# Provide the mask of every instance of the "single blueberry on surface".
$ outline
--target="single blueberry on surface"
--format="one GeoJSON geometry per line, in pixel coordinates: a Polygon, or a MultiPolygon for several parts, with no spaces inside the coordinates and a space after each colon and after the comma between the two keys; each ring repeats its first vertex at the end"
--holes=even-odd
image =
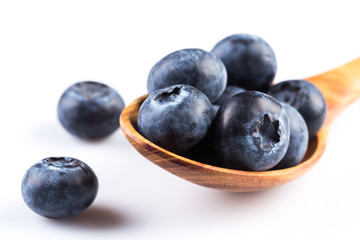
{"type": "Polygon", "coordinates": [[[58,103],[57,112],[59,121],[66,130],[75,136],[86,139],[99,139],[110,135],[119,128],[119,117],[125,105],[123,100],[119,94],[112,88],[102,83],[91,81],[82,81],[74,84],[67,89],[62,95],[58,103]]]}
{"type": "Polygon", "coordinates": [[[319,131],[323,124],[325,120],[327,109],[327,105],[324,97],[321,92],[316,86],[309,82],[304,80],[289,80],[280,82],[273,86],[269,89],[268,94],[272,96],[281,102],[287,103],[296,109],[302,116],[306,122],[309,134],[310,137],[314,136],[319,131]]]}
{"type": "Polygon", "coordinates": [[[305,120],[303,118],[299,112],[294,108],[288,104],[284,103],[281,103],[283,107],[286,111],[290,122],[290,140],[288,149],[285,155],[280,162],[273,169],[280,169],[292,167],[298,165],[302,160],[306,153],[308,145],[309,136],[305,120]]]}
{"type": "Polygon", "coordinates": [[[77,159],[69,157],[50,157],[42,160],[30,167],[25,174],[22,181],[22,196],[28,207],[36,213],[42,216],[51,218],[60,219],[71,217],[85,210],[92,204],[96,197],[98,189],[98,180],[95,174],[91,168],[83,162],[77,159]]]}
{"type": "Polygon", "coordinates": [[[138,117],[138,128],[140,133],[147,139],[165,149],[176,153],[180,153],[185,151],[199,142],[205,137],[214,117],[215,110],[208,98],[199,90],[189,85],[178,84],[172,86],[157,90],[150,94],[140,107],[138,117]]]}
{"type": "Polygon", "coordinates": [[[217,100],[214,104],[217,105],[221,106],[222,105],[227,101],[232,98],[232,97],[238,93],[245,91],[246,90],[242,88],[237,86],[228,85],[225,89],[222,95],[217,100]]]}
{"type": "Polygon", "coordinates": [[[227,81],[226,69],[222,61],[213,54],[207,51],[200,49],[182,49],[169,54],[156,63],[152,68],[149,73],[147,81],[147,87],[149,94],[159,89],[177,84],[184,84],[193,86],[203,92],[209,99],[212,102],[216,101],[220,96],[226,87],[227,81]]]}
{"type": "Polygon", "coordinates": [[[232,97],[233,98],[221,106],[215,118],[214,123],[213,143],[220,160],[229,168],[256,171],[264,171],[270,169],[280,162],[287,150],[290,138],[290,124],[285,110],[277,100],[264,93],[256,91],[244,91],[232,97]]]}
{"type": "Polygon", "coordinates": [[[216,44],[211,51],[213,53],[222,60],[226,68],[228,77],[228,84],[241,87],[247,90],[266,91],[271,85],[276,73],[277,67],[277,61],[274,52],[268,43],[258,36],[247,34],[234,34],[223,39],[216,44]]]}

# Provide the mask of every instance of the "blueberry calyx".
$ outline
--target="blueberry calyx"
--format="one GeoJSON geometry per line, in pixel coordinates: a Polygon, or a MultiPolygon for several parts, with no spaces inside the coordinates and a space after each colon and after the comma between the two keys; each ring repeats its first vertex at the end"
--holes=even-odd
{"type": "Polygon", "coordinates": [[[48,164],[50,166],[62,168],[75,168],[81,165],[80,161],[76,159],[69,157],[50,157],[42,160],[43,162],[48,164]]]}
{"type": "Polygon", "coordinates": [[[275,145],[277,143],[280,141],[280,137],[281,131],[279,128],[279,120],[272,121],[269,116],[268,114],[264,114],[262,121],[256,121],[255,126],[256,131],[253,134],[253,136],[259,139],[260,139],[260,146],[265,150],[271,150],[275,145]]]}
{"type": "Polygon", "coordinates": [[[170,100],[170,99],[175,97],[175,96],[180,94],[181,90],[184,87],[182,86],[178,86],[171,89],[170,90],[172,91],[164,91],[155,97],[154,100],[158,101],[158,102],[162,103],[162,102],[170,100]]]}
{"type": "Polygon", "coordinates": [[[106,85],[99,82],[91,81],[85,81],[83,82],[75,83],[73,87],[74,91],[79,93],[79,96],[83,96],[86,99],[99,98],[107,96],[109,93],[109,89],[106,85]]]}

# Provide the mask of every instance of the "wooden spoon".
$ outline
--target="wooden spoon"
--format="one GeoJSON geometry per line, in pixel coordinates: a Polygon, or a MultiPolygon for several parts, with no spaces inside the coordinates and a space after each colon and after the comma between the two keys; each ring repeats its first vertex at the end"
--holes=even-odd
{"type": "Polygon", "coordinates": [[[360,57],[351,62],[328,72],[312,77],[305,79],[316,85],[322,92],[326,100],[328,107],[327,116],[324,124],[322,128],[315,137],[311,139],[306,155],[303,160],[299,165],[286,169],[257,172],[235,170],[223,168],[202,163],[186,158],[168,151],[158,146],[141,136],[137,130],[137,121],[138,111],[141,104],[145,99],[147,94],[135,100],[124,109],[120,117],[120,123],[122,130],[127,138],[134,148],[146,158],[155,164],[179,177],[199,185],[216,189],[238,192],[256,191],[274,187],[292,180],[299,177],[308,171],[317,163],[324,151],[327,139],[328,130],[332,122],[341,111],[354,100],[360,97],[360,57]]]}

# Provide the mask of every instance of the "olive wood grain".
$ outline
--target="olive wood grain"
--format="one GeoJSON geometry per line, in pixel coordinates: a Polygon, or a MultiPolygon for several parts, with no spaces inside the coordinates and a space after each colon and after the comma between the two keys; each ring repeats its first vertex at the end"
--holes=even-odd
{"type": "Polygon", "coordinates": [[[229,191],[240,192],[257,191],[273,187],[288,182],[301,176],[311,169],[319,160],[324,151],[326,144],[328,130],[332,121],[343,109],[353,101],[360,97],[360,58],[359,58],[340,67],[325,73],[305,79],[316,85],[322,92],[326,100],[328,107],[326,120],[322,128],[315,137],[310,140],[308,151],[302,162],[297,166],[285,169],[256,172],[227,169],[198,162],[178,155],[168,151],[152,143],[139,134],[137,130],[137,121],[138,111],[142,103],[145,99],[147,94],[135,100],[124,109],[120,117],[120,122],[121,128],[126,137],[133,147],[146,158],[160,167],[179,177],[199,185],[211,188],[229,191]]]}

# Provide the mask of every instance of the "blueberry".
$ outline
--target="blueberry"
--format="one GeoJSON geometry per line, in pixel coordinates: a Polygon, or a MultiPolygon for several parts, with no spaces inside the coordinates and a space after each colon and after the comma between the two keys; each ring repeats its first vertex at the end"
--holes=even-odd
{"type": "Polygon", "coordinates": [[[314,136],[320,129],[324,123],[326,114],[327,108],[326,102],[320,90],[316,86],[309,82],[304,80],[290,80],[286,81],[283,81],[271,87],[271,89],[267,93],[274,97],[281,102],[287,103],[296,109],[297,109],[304,119],[307,125],[309,134],[310,137],[314,136]]]}
{"type": "Polygon", "coordinates": [[[83,162],[74,158],[66,157],[49,157],[38,162],[28,169],[23,178],[22,183],[22,196],[28,207],[36,213],[42,216],[51,218],[60,219],[71,217],[83,211],[92,204],[97,194],[98,188],[98,181],[96,176],[92,169],[83,162]]]}
{"type": "Polygon", "coordinates": [[[119,128],[119,117],[124,107],[124,102],[120,95],[115,90],[104,84],[91,81],[85,81],[76,83],[68,88],[62,95],[58,103],[57,111],[59,119],[64,128],[74,135],[86,139],[98,139],[103,138],[111,134],[119,128]]]}
{"type": "Polygon", "coordinates": [[[245,169],[253,171],[262,171],[270,169],[279,163],[286,153],[289,144],[290,134],[290,124],[285,110],[278,101],[265,93],[254,91],[244,91],[232,97],[232,99],[221,106],[218,113],[215,118],[214,123],[213,143],[220,160],[226,165],[234,169],[245,169]]]}
{"type": "Polygon", "coordinates": [[[246,90],[242,88],[237,86],[228,85],[223,93],[220,97],[214,104],[221,106],[222,105],[227,101],[232,98],[232,97],[238,93],[245,91],[246,90]]]}
{"type": "Polygon", "coordinates": [[[275,55],[270,45],[261,38],[257,36],[246,34],[236,34],[227,37],[218,42],[211,51],[213,53],[222,60],[225,65],[227,72],[229,85],[235,85],[246,89],[247,90],[266,91],[270,86],[275,76],[277,67],[277,63],[275,55]]]}
{"type": "Polygon", "coordinates": [[[146,138],[152,142],[168,150],[176,153],[180,153],[185,151],[199,142],[206,135],[214,116],[214,109],[208,98],[199,90],[189,85],[179,84],[157,90],[148,96],[148,97],[142,104],[139,110],[138,121],[138,128],[140,133],[146,138]]]}
{"type": "Polygon", "coordinates": [[[177,84],[186,84],[197,88],[201,91],[213,102],[220,97],[226,86],[227,80],[226,70],[224,64],[216,56],[209,52],[199,49],[181,49],[183,50],[176,51],[169,54],[156,63],[152,68],[149,73],[147,81],[147,87],[149,94],[156,90],[162,88],[177,84]]]}
{"type": "Polygon", "coordinates": [[[281,169],[295,166],[299,164],[305,155],[308,145],[309,136],[307,128],[305,121],[301,115],[296,109],[285,103],[282,103],[283,108],[286,110],[290,123],[290,140],[288,149],[285,155],[281,161],[273,169],[281,169]]]}

